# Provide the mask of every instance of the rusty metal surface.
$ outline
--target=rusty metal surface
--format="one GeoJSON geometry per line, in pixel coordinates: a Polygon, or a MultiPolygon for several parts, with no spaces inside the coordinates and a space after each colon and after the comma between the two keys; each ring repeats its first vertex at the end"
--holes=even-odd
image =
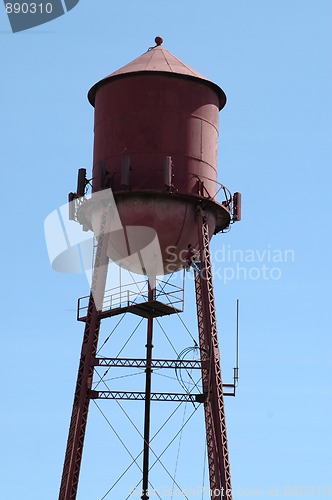
{"type": "MultiPolygon", "coordinates": [[[[136,196],[122,197],[117,202],[117,206],[123,226],[127,228],[126,233],[127,238],[124,238],[122,234],[114,234],[109,243],[108,254],[111,259],[115,260],[119,255],[124,256],[134,253],[136,249],[134,245],[137,240],[143,249],[151,243],[148,239],[139,241],[134,232],[131,238],[132,228],[136,226],[141,227],[151,227],[155,230],[158,237],[163,263],[164,274],[170,273],[184,267],[185,263],[185,258],[188,248],[188,244],[195,246],[198,244],[197,230],[195,230],[195,205],[184,200],[177,200],[170,197],[165,197],[161,199],[157,197],[136,196]],[[129,249],[126,245],[128,240],[133,242],[129,249]]],[[[215,218],[211,212],[209,219],[211,224],[210,229],[210,236],[212,236],[215,226],[215,218]]],[[[141,273],[140,269],[134,270],[141,273]]],[[[145,235],[149,238],[149,232],[145,235]]]]}
{"type": "Polygon", "coordinates": [[[116,192],[123,189],[121,182],[121,164],[123,156],[130,156],[129,190],[152,190],[165,191],[163,170],[164,158],[171,155],[173,166],[172,192],[196,194],[203,190],[203,196],[215,198],[217,187],[218,107],[218,96],[210,87],[183,79],[157,74],[154,75],[134,75],[124,80],[111,81],[100,89],[96,96],[95,115],[94,166],[93,178],[98,178],[97,172],[101,161],[106,161],[108,185],[104,186],[93,185],[95,190],[109,186],[116,192]]]}
{"type": "MultiPolygon", "coordinates": [[[[198,208],[204,208],[208,214],[209,222],[209,237],[228,227],[231,220],[231,211],[228,204],[220,203],[200,196],[177,193],[158,192],[152,191],[123,191],[116,193],[115,198],[118,216],[121,221],[121,228],[113,231],[109,243],[108,254],[111,260],[117,263],[122,267],[138,274],[150,274],[154,269],[157,275],[164,275],[177,271],[185,266],[185,258],[189,244],[194,248],[198,248],[198,237],[195,228],[195,215],[198,208]],[[150,248],[149,263],[149,270],[145,268],[140,260],[134,260],[130,257],[138,253],[145,248],[150,248]]],[[[84,222],[85,226],[95,231],[98,226],[99,218],[93,216],[93,200],[87,200],[80,205],[80,217],[84,222]]]]}
{"type": "MultiPolygon", "coordinates": [[[[207,200],[211,204],[208,208],[210,235],[228,226],[230,217],[226,208],[216,203],[216,195],[220,187],[217,180],[218,118],[219,109],[225,104],[225,97],[221,89],[167,51],[160,44],[134,61],[110,75],[93,87],[89,94],[90,101],[95,107],[95,130],[93,170],[93,190],[112,188],[123,227],[150,227],[156,231],[161,249],[165,275],[183,267],[182,253],[191,245],[196,248],[198,242],[195,219],[196,201],[207,200]],[[170,182],[165,183],[165,158],[171,161],[170,182]],[[100,175],[101,164],[106,170],[106,175],[100,175]]],[[[108,257],[116,261],[118,256],[123,254],[122,247],[124,238],[120,234],[118,239],[113,235],[108,257]]]]}

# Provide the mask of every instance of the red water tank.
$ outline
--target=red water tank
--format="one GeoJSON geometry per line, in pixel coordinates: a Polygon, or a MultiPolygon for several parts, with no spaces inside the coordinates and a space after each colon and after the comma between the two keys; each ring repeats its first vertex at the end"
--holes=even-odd
{"type": "MultiPolygon", "coordinates": [[[[112,188],[123,227],[149,227],[156,231],[162,255],[163,275],[183,267],[185,253],[189,245],[197,247],[198,238],[195,217],[197,207],[203,204],[209,215],[209,226],[210,236],[228,226],[231,217],[227,208],[216,201],[216,194],[219,188],[217,181],[218,114],[225,104],[227,98],[221,88],[182,62],[161,46],[162,39],[156,37],[157,45],[132,62],[95,84],[88,93],[89,102],[95,107],[95,128],[93,174],[93,188],[94,192],[107,188],[112,188]]],[[[128,247],[124,248],[123,238],[112,238],[109,250],[110,259],[120,261],[119,257],[124,253],[130,254],[133,249],[128,247]]],[[[120,264],[127,267],[124,259],[120,264]]]]}

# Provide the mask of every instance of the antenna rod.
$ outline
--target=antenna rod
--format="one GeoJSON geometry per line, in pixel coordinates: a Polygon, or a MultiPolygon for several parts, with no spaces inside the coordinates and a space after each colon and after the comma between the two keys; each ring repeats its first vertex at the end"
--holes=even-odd
{"type": "Polygon", "coordinates": [[[239,377],[239,299],[237,299],[236,304],[236,366],[234,369],[234,381],[235,385],[237,385],[239,377]]]}
{"type": "Polygon", "coordinates": [[[238,369],[239,363],[239,299],[237,299],[237,308],[236,327],[236,343],[237,341],[236,348],[236,365],[238,369]]]}

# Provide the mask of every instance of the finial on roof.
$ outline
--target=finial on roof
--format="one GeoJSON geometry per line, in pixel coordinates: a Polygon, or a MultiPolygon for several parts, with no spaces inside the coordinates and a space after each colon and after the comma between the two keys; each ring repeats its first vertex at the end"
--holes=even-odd
{"type": "Polygon", "coordinates": [[[158,35],[155,39],[156,46],[160,46],[163,42],[163,38],[159,36],[158,35]]]}

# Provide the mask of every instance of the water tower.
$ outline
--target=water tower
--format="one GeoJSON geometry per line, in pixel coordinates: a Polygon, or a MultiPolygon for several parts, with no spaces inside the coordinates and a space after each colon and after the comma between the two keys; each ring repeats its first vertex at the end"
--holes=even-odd
{"type": "Polygon", "coordinates": [[[213,235],[228,229],[232,223],[240,219],[240,193],[233,194],[217,181],[218,114],[227,101],[222,89],[163,48],[161,37],[156,37],[154,46],[141,56],[97,83],[89,90],[88,99],[95,109],[95,131],[92,179],[88,181],[85,169],[79,169],[77,192],[69,194],[70,218],[82,224],[83,230],[93,230],[97,240],[90,297],[85,301],[79,301],[78,319],[85,323],[85,328],[60,492],[58,500],[72,500],[76,498],[90,399],[144,399],[144,429],[142,475],[142,500],[148,499],[150,444],[150,401],[181,401],[194,400],[204,407],[210,487],[213,499],[231,498],[231,482],[223,398],[225,386],[222,382],[209,242],[213,235]],[[170,294],[161,284],[160,277],[191,268],[194,275],[200,360],[153,359],[153,326],[155,318],[181,312],[181,300],[173,289],[170,294]],[[96,357],[101,320],[128,312],[147,318],[146,358],[142,359],[100,358],[96,357]],[[95,366],[140,367],[145,369],[145,392],[121,392],[92,390],[95,366]],[[200,394],[152,393],[151,382],[153,370],[161,367],[185,369],[189,366],[201,371],[202,381],[200,394]],[[119,289],[107,294],[105,287],[109,258],[125,269],[142,275],[145,282],[138,299],[129,291],[119,289]],[[89,181],[92,185],[92,197],[86,198],[85,192],[89,181]]]}

